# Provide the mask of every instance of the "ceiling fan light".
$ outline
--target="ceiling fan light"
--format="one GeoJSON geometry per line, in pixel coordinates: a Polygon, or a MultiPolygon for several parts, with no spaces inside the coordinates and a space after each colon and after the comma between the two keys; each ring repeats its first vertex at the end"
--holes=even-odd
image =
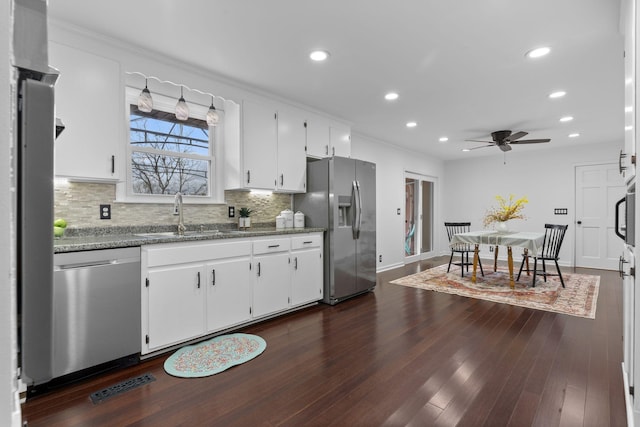
{"type": "Polygon", "coordinates": [[[181,86],[181,96],[179,99],[175,109],[175,117],[179,120],[183,121],[188,119],[189,117],[189,108],[183,96],[183,89],[181,86]]]}
{"type": "Polygon", "coordinates": [[[150,92],[147,86],[147,81],[145,78],[145,88],[141,92],[138,99],[138,109],[143,112],[151,112],[153,109],[153,100],[150,92]]]}
{"type": "Polygon", "coordinates": [[[211,126],[216,126],[219,122],[219,115],[216,110],[215,106],[213,104],[213,97],[212,100],[211,105],[206,115],[206,120],[208,125],[211,126]]]}

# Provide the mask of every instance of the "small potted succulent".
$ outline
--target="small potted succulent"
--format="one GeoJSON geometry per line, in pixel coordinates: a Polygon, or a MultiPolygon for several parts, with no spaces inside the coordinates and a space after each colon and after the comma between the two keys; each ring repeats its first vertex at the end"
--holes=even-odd
{"type": "Polygon", "coordinates": [[[244,207],[243,207],[238,210],[240,216],[239,221],[239,228],[241,229],[245,229],[250,227],[250,215],[253,211],[251,209],[244,207]]]}

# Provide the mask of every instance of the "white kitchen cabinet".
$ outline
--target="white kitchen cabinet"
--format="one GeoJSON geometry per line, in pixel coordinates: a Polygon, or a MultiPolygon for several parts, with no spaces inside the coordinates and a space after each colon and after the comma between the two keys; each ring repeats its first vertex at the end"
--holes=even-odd
{"type": "Polygon", "coordinates": [[[332,124],[330,127],[330,135],[331,151],[330,155],[338,156],[343,157],[351,157],[351,134],[350,129],[348,126],[337,124],[332,124]]]}
{"type": "Polygon", "coordinates": [[[206,292],[207,332],[212,332],[224,329],[251,319],[251,290],[252,276],[249,252],[246,256],[212,262],[206,265],[207,276],[206,292]]]}
{"type": "Polygon", "coordinates": [[[236,141],[232,140],[225,145],[225,189],[262,189],[280,192],[304,192],[306,187],[306,133],[304,115],[293,109],[286,110],[262,105],[249,101],[244,101],[242,105],[242,137],[236,141]]]}
{"type": "Polygon", "coordinates": [[[117,181],[120,177],[115,156],[121,152],[120,147],[124,147],[124,95],[121,82],[121,72],[119,63],[97,55],[50,41],[49,52],[51,64],[61,72],[55,90],[56,116],[62,120],[66,127],[55,143],[55,175],[72,179],[94,181],[117,181]]]}
{"type": "Polygon", "coordinates": [[[351,153],[350,127],[320,118],[314,117],[307,119],[307,156],[318,158],[332,157],[333,156],[350,157],[351,153]]]}
{"type": "Polygon", "coordinates": [[[289,305],[290,277],[290,270],[289,266],[290,260],[290,238],[278,238],[274,239],[258,240],[253,242],[253,263],[255,278],[253,286],[253,317],[260,317],[287,309],[289,305]]]}
{"type": "Polygon", "coordinates": [[[155,268],[149,271],[147,277],[148,323],[148,330],[145,337],[145,346],[151,351],[194,338],[200,336],[204,333],[204,326],[203,269],[203,264],[195,264],[155,268]]]}
{"type": "Polygon", "coordinates": [[[321,233],[300,236],[292,237],[291,246],[291,266],[292,270],[291,275],[291,306],[297,306],[317,301],[323,299],[323,241],[321,233]]]}
{"type": "Polygon", "coordinates": [[[305,120],[303,115],[299,112],[284,110],[278,111],[277,126],[277,166],[276,187],[278,191],[285,192],[306,192],[306,154],[305,150],[306,136],[305,120]]]}
{"type": "Polygon", "coordinates": [[[242,149],[243,177],[242,188],[275,190],[277,153],[277,113],[275,109],[251,102],[244,101],[242,115],[242,149]]]}

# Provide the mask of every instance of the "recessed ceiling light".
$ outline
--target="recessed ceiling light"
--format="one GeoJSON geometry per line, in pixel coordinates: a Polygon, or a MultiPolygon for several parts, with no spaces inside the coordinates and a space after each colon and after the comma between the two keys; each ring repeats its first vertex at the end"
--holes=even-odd
{"type": "Polygon", "coordinates": [[[328,51],[322,50],[317,50],[310,53],[309,57],[314,61],[320,62],[326,60],[330,55],[328,51]]]}
{"type": "Polygon", "coordinates": [[[448,141],[448,137],[440,137],[439,140],[439,142],[446,142],[448,141]]]}
{"type": "Polygon", "coordinates": [[[633,129],[633,126],[628,125],[630,126],[625,126],[625,131],[629,131],[633,129]]]}
{"type": "Polygon", "coordinates": [[[466,148],[465,148],[460,151],[467,152],[472,151],[470,149],[466,148]]]}
{"type": "Polygon", "coordinates": [[[417,123],[412,121],[406,123],[406,127],[411,128],[413,128],[417,126],[417,123]]]}
{"type": "Polygon", "coordinates": [[[552,99],[564,97],[566,94],[566,92],[564,91],[558,91],[551,93],[548,97],[552,99]]]}
{"type": "Polygon", "coordinates": [[[546,55],[550,52],[550,48],[548,47],[542,47],[534,49],[526,53],[526,56],[530,58],[538,58],[546,55]]]}
{"type": "Polygon", "coordinates": [[[575,138],[580,136],[580,134],[578,133],[572,133],[567,136],[570,138],[575,138]]]}
{"type": "Polygon", "coordinates": [[[625,110],[626,113],[631,112],[633,111],[633,107],[631,106],[627,106],[626,105],[625,110]]]}
{"type": "Polygon", "coordinates": [[[398,93],[392,92],[390,92],[385,95],[385,99],[390,101],[398,99],[399,96],[398,93]]]}
{"type": "Polygon", "coordinates": [[[565,116],[560,119],[560,122],[568,122],[573,120],[573,117],[571,116],[565,116]]]}

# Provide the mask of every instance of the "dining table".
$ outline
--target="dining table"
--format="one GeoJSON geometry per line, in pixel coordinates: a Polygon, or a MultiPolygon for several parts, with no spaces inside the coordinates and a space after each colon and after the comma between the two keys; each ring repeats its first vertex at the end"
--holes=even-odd
{"type": "Polygon", "coordinates": [[[544,232],[506,231],[480,230],[454,234],[451,239],[450,244],[451,247],[461,244],[470,244],[474,245],[473,269],[471,279],[472,283],[476,283],[476,274],[479,256],[479,246],[483,244],[495,247],[494,252],[494,272],[497,271],[498,246],[507,246],[507,252],[510,287],[513,289],[515,285],[513,273],[513,260],[512,247],[522,247],[524,250],[525,261],[527,262],[527,273],[529,269],[528,262],[528,255],[536,256],[541,249],[544,241],[544,232]]]}

